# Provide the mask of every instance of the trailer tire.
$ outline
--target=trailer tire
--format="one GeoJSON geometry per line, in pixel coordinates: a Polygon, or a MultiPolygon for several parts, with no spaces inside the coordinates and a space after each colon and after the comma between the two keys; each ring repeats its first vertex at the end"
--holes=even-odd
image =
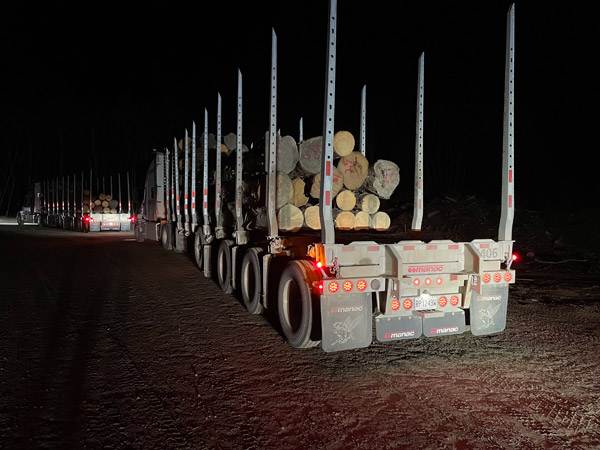
{"type": "Polygon", "coordinates": [[[319,278],[309,262],[302,260],[296,260],[288,263],[281,276],[278,291],[278,312],[282,331],[289,344],[296,348],[307,348],[317,346],[321,341],[315,337],[320,336],[320,318],[318,304],[318,299],[313,287],[313,282],[318,282],[319,278]]]}
{"type": "Polygon", "coordinates": [[[172,227],[170,223],[164,223],[161,227],[161,239],[162,247],[166,250],[172,250],[172,238],[173,234],[172,231],[172,227]]]}
{"type": "Polygon", "coordinates": [[[204,253],[202,236],[200,234],[196,234],[194,240],[194,255],[197,266],[202,272],[204,269],[204,253]]]}
{"type": "Polygon", "coordinates": [[[216,263],[217,280],[221,288],[224,293],[233,293],[231,274],[232,274],[232,260],[230,251],[230,247],[233,245],[233,241],[229,240],[222,240],[220,243],[217,254],[216,263]]]}
{"type": "Polygon", "coordinates": [[[240,274],[240,288],[244,304],[249,313],[254,314],[262,314],[264,310],[261,300],[262,289],[261,262],[260,255],[263,249],[254,247],[247,250],[242,260],[240,274]]]}

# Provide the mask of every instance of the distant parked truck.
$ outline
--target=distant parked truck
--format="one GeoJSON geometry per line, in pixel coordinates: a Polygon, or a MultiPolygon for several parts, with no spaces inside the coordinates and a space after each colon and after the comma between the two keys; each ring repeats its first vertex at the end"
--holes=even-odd
{"type": "MultiPolygon", "coordinates": [[[[104,188],[104,178],[102,182],[102,192],[97,192],[100,188],[92,189],[94,182],[92,170],[87,178],[82,171],[80,178],[76,175],[46,180],[42,185],[42,212],[40,223],[47,226],[86,232],[113,231],[131,231],[131,222],[136,219],[131,215],[131,206],[129,182],[129,175],[127,172],[127,204],[121,201],[122,188],[120,173],[117,177],[117,196],[113,196],[112,175],[109,179],[108,190],[104,188]]],[[[96,185],[100,187],[100,180],[96,180],[96,185]]]]}
{"type": "MultiPolygon", "coordinates": [[[[205,108],[201,185],[196,184],[196,136],[195,123],[189,141],[186,130],[181,153],[175,138],[172,150],[156,151],[147,173],[142,207],[134,228],[136,240],[160,241],[165,249],[186,252],[192,246],[197,265],[208,278],[214,276],[220,288],[227,293],[237,290],[250,314],[261,314],[267,308],[277,308],[282,331],[291,346],[301,348],[319,345],[327,352],[370,346],[374,327],[376,339],[381,342],[459,334],[468,330],[476,336],[502,332],[506,325],[509,285],[514,283],[512,226],[514,211],[514,4],[508,12],[505,81],[501,214],[497,240],[477,239],[469,242],[406,240],[388,243],[381,233],[362,240],[352,236],[353,231],[339,232],[333,212],[335,71],[337,3],[330,0],[322,148],[319,153],[321,185],[318,194],[320,234],[303,229],[287,232],[277,209],[279,189],[278,184],[276,35],[273,31],[269,128],[262,172],[253,176],[262,186],[259,197],[266,212],[265,220],[248,223],[249,206],[244,197],[244,183],[252,181],[243,177],[244,159],[242,148],[242,81],[238,72],[238,106],[234,201],[231,222],[225,222],[221,159],[221,100],[218,96],[215,155],[209,156],[207,112],[205,108]],[[214,177],[209,176],[209,158],[214,164],[214,177]]],[[[415,155],[413,233],[419,237],[423,215],[423,126],[424,58],[421,54],[418,67],[417,116],[415,155]]],[[[361,151],[364,156],[365,102],[361,114],[361,151]]]]}
{"type": "Polygon", "coordinates": [[[36,182],[31,190],[30,189],[25,198],[24,204],[18,213],[16,218],[19,225],[28,224],[35,224],[40,225],[42,218],[43,195],[41,189],[41,182],[36,182]]]}

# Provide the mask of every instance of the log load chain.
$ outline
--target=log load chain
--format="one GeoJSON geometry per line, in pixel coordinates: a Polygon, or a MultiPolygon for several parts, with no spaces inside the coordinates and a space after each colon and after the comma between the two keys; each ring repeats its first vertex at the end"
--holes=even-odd
{"type": "MultiPolygon", "coordinates": [[[[377,160],[373,165],[359,152],[355,150],[355,139],[351,132],[343,130],[335,133],[333,142],[334,156],[332,183],[333,216],[336,228],[342,230],[368,230],[385,231],[389,229],[391,222],[389,215],[380,209],[380,199],[388,200],[398,185],[400,178],[398,165],[389,160],[377,160]]],[[[277,172],[277,193],[276,198],[277,218],[279,229],[284,232],[297,232],[303,229],[321,230],[318,202],[321,188],[321,165],[322,137],[313,137],[299,143],[291,136],[278,136],[276,148],[277,172]]],[[[243,145],[243,187],[244,223],[247,229],[266,227],[268,222],[265,207],[265,149],[269,148],[267,132],[263,149],[258,145],[249,148],[243,145]]],[[[222,168],[222,190],[224,221],[225,225],[234,218],[236,141],[236,134],[230,133],[224,137],[221,146],[222,168]]],[[[203,153],[201,137],[198,141],[196,174],[201,178],[203,153]]],[[[209,158],[211,165],[210,185],[215,183],[214,158],[209,158]]],[[[179,168],[183,167],[183,141],[179,141],[179,168]]],[[[209,150],[216,150],[216,141],[211,133],[209,137],[209,150]]],[[[191,152],[192,143],[190,139],[188,148],[191,152]]]]}

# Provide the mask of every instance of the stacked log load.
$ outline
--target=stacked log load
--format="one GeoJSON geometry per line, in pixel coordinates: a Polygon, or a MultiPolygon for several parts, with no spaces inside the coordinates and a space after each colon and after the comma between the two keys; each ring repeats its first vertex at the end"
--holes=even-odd
{"type": "Polygon", "coordinates": [[[104,193],[92,194],[91,203],[90,202],[90,192],[87,188],[83,192],[83,213],[90,213],[90,204],[91,206],[91,212],[96,213],[110,213],[114,214],[118,212],[118,200],[111,198],[113,197],[109,194],[104,193]]]}
{"type": "MultiPolygon", "coordinates": [[[[333,139],[334,154],[331,198],[336,229],[344,230],[371,230],[384,231],[389,229],[391,220],[387,213],[380,211],[380,200],[390,198],[399,183],[399,168],[393,161],[377,160],[373,165],[359,152],[355,150],[355,139],[349,131],[337,131],[333,139]]],[[[321,187],[321,167],[322,137],[314,137],[297,143],[292,136],[278,136],[276,148],[277,172],[277,189],[276,204],[279,229],[284,232],[295,232],[304,229],[320,230],[321,226],[318,205],[321,187]]],[[[247,229],[266,228],[268,223],[265,205],[265,150],[269,150],[268,133],[263,142],[248,148],[244,144],[242,200],[244,215],[244,223],[247,229]]],[[[224,225],[233,224],[235,195],[236,136],[232,133],[225,136],[221,145],[222,171],[221,175],[224,225]]],[[[198,184],[202,178],[203,138],[199,138],[196,168],[198,184]]],[[[210,184],[214,186],[215,178],[214,157],[209,157],[210,184]]],[[[209,154],[213,155],[217,144],[213,136],[209,134],[209,154]]],[[[180,142],[179,167],[183,167],[184,153],[180,142]]],[[[179,183],[183,187],[183,176],[179,183]]]]}

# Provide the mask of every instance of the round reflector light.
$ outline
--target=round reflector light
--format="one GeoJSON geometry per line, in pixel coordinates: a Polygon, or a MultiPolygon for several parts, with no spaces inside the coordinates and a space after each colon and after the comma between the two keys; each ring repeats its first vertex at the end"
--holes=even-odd
{"type": "Polygon", "coordinates": [[[367,285],[366,281],[364,280],[359,280],[356,286],[359,291],[363,291],[366,289],[367,285]]]}
{"type": "Polygon", "coordinates": [[[489,273],[485,273],[482,278],[484,283],[489,283],[491,279],[491,277],[489,273]]]}
{"type": "Polygon", "coordinates": [[[397,300],[393,300],[391,304],[391,307],[394,311],[399,309],[400,305],[399,301],[397,300]]]}
{"type": "Polygon", "coordinates": [[[494,276],[494,282],[499,283],[502,279],[502,275],[499,273],[495,273],[494,276]]]}
{"type": "Polygon", "coordinates": [[[328,288],[330,292],[334,293],[338,291],[339,287],[339,283],[335,281],[333,281],[329,283],[328,288]]]}
{"type": "Polygon", "coordinates": [[[353,287],[353,285],[351,281],[345,281],[343,284],[343,290],[347,292],[351,291],[353,287]]]}
{"type": "Polygon", "coordinates": [[[450,302],[452,306],[456,306],[458,304],[459,300],[460,299],[456,296],[452,296],[450,300],[450,302]]]}
{"type": "Polygon", "coordinates": [[[430,278],[426,278],[425,280],[425,284],[429,286],[430,285],[431,285],[432,280],[430,278]]]}
{"type": "Polygon", "coordinates": [[[443,296],[438,299],[439,306],[444,307],[446,306],[448,302],[446,297],[443,296]]]}
{"type": "Polygon", "coordinates": [[[403,307],[407,310],[411,309],[413,304],[411,300],[409,299],[405,299],[403,303],[403,307]]]}
{"type": "Polygon", "coordinates": [[[371,282],[371,289],[375,290],[376,292],[380,287],[381,285],[379,279],[373,279],[371,282]]]}
{"type": "Polygon", "coordinates": [[[504,278],[506,282],[510,282],[512,279],[512,274],[510,272],[506,272],[504,276],[504,278]]]}
{"type": "Polygon", "coordinates": [[[443,280],[441,279],[443,278],[439,277],[436,279],[436,283],[439,285],[441,285],[443,280]]]}

